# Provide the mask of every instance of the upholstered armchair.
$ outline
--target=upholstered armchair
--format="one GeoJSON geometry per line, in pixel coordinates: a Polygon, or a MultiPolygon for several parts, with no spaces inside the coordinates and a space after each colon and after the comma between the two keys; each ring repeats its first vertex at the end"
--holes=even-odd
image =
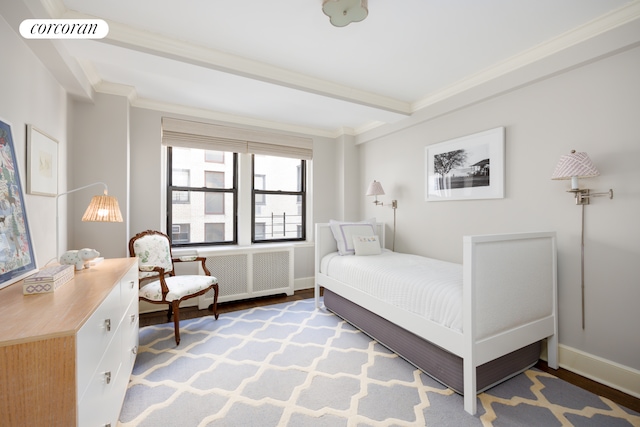
{"type": "Polygon", "coordinates": [[[129,256],[138,258],[140,288],[139,293],[139,299],[155,304],[168,304],[167,318],[169,322],[173,314],[176,345],[180,344],[179,315],[179,306],[182,301],[203,295],[213,288],[214,294],[213,303],[208,307],[218,320],[217,303],[219,287],[216,278],[212,276],[205,264],[205,257],[187,257],[173,258],[169,237],[165,234],[158,231],[148,230],[133,236],[129,242],[129,256]],[[174,265],[178,262],[200,262],[205,275],[175,275],[174,265]]]}

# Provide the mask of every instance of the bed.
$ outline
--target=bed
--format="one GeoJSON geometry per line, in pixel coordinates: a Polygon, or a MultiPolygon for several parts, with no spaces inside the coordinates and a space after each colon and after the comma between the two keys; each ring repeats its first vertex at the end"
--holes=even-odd
{"type": "MultiPolygon", "coordinates": [[[[448,292],[448,304],[456,299],[461,315],[453,315],[447,310],[443,310],[450,320],[430,319],[412,305],[428,291],[396,291],[407,277],[414,283],[416,275],[411,275],[412,263],[420,264],[417,276],[426,276],[425,267],[419,259],[402,260],[403,255],[383,249],[378,256],[337,255],[338,245],[329,223],[316,224],[315,281],[315,304],[320,309],[320,292],[322,287],[325,307],[374,338],[437,380],[464,396],[464,410],[473,415],[476,411],[476,395],[534,365],[540,357],[542,343],[546,338],[547,362],[551,368],[558,369],[556,237],[554,232],[533,232],[463,237],[463,264],[444,263],[442,267],[454,281],[458,279],[457,291],[448,292]],[[364,267],[350,275],[340,273],[339,263],[358,265],[361,260],[366,260],[364,267]],[[397,292],[404,293],[410,307],[398,303],[397,292]],[[376,293],[372,283],[377,281],[384,291],[376,293]],[[396,262],[402,268],[391,268],[396,262]]],[[[384,249],[384,224],[373,222],[372,227],[380,246],[384,249]]],[[[439,262],[425,258],[427,263],[439,262]]],[[[447,294],[438,290],[432,294],[447,294]]]]}

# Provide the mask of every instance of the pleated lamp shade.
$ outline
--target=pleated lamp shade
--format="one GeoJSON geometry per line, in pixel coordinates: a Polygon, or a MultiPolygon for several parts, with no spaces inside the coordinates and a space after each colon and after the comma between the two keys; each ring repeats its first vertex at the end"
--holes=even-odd
{"type": "Polygon", "coordinates": [[[370,185],[368,188],[366,195],[369,196],[385,195],[385,193],[380,182],[374,180],[370,185]]]}
{"type": "Polygon", "coordinates": [[[571,179],[572,181],[572,189],[578,189],[577,178],[583,178],[594,177],[600,175],[600,173],[592,162],[587,153],[583,152],[577,152],[573,149],[570,154],[561,156],[560,160],[551,178],[552,180],[571,179]]]}
{"type": "Polygon", "coordinates": [[[112,196],[107,195],[105,190],[105,194],[100,196],[94,196],[89,205],[82,218],[82,221],[89,222],[123,222],[122,215],[119,206],[117,198],[112,196]]]}

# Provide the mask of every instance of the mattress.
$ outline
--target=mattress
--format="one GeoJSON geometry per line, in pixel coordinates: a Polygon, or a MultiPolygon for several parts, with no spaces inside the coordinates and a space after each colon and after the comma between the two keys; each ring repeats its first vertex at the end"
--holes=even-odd
{"type": "Polygon", "coordinates": [[[462,265],[410,254],[405,254],[384,250],[380,255],[362,256],[340,256],[337,252],[326,255],[321,261],[320,271],[325,275],[349,285],[404,310],[411,312],[455,331],[462,332],[462,265]]]}

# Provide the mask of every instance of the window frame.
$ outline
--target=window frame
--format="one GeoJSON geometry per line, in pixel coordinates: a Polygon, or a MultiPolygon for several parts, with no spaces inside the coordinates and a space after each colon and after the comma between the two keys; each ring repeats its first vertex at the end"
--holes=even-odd
{"type": "MultiPolygon", "coordinates": [[[[233,235],[232,240],[221,242],[200,242],[174,243],[171,234],[169,234],[172,248],[199,246],[211,246],[234,245],[238,244],[238,153],[230,152],[233,156],[233,171],[232,188],[217,188],[182,186],[173,186],[172,180],[173,178],[173,170],[172,165],[173,161],[172,146],[167,146],[167,193],[166,197],[167,203],[166,210],[167,226],[167,230],[172,230],[173,221],[172,214],[172,207],[173,191],[180,191],[209,193],[222,193],[224,198],[224,194],[233,194],[233,212],[231,216],[233,219],[233,235]]],[[[215,152],[221,150],[211,150],[215,152]]]]}
{"type": "MultiPolygon", "coordinates": [[[[306,217],[307,212],[306,205],[307,199],[306,182],[307,178],[306,174],[307,160],[303,159],[295,159],[300,161],[298,174],[299,178],[297,185],[300,189],[296,191],[271,190],[255,189],[255,154],[251,154],[251,240],[252,244],[256,244],[301,241],[306,241],[307,230],[306,217]],[[255,231],[256,225],[256,206],[265,204],[267,202],[256,204],[256,195],[264,195],[264,201],[267,195],[284,195],[297,196],[296,201],[300,203],[301,219],[301,230],[300,237],[256,240],[256,235],[255,231]]],[[[278,156],[270,155],[270,157],[284,157],[278,156]]]]}

